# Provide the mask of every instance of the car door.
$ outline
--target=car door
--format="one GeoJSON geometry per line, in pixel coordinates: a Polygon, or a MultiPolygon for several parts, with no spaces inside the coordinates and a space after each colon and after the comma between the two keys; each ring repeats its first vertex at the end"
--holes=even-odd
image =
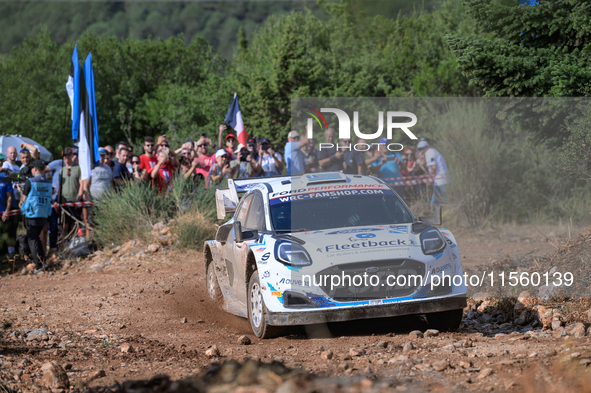
{"type": "Polygon", "coordinates": [[[246,291],[247,286],[246,279],[246,263],[250,246],[259,240],[258,234],[265,230],[264,210],[262,197],[259,193],[255,193],[248,206],[241,221],[243,232],[243,242],[239,243],[234,242],[234,259],[236,262],[235,268],[236,283],[235,281],[236,296],[239,300],[247,302],[246,291]]]}
{"type": "MultiPolygon", "coordinates": [[[[240,256],[236,251],[242,248],[242,242],[236,244],[234,229],[229,232],[228,237],[223,249],[225,266],[229,284],[232,289],[232,293],[236,296],[239,292],[236,286],[238,279],[236,274],[242,264],[240,256]]],[[[234,220],[243,223],[250,208],[254,195],[248,195],[243,200],[235,213],[234,220]]]]}

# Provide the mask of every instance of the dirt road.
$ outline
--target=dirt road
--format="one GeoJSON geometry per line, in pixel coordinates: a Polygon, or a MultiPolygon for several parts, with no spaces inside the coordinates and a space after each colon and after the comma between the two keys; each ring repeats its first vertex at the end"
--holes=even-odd
{"type": "MultiPolygon", "coordinates": [[[[289,331],[281,338],[260,341],[252,334],[247,321],[220,311],[207,299],[200,253],[161,249],[154,253],[138,253],[138,247],[113,253],[108,251],[92,260],[79,262],[48,275],[10,275],[0,279],[0,321],[4,321],[4,330],[0,330],[0,378],[9,387],[30,391],[43,390],[41,365],[51,360],[67,368],[71,389],[78,390],[85,386],[109,386],[128,379],[147,379],[159,374],[166,374],[175,380],[195,374],[213,362],[234,359],[241,361],[247,358],[259,359],[264,362],[280,361],[290,368],[301,368],[321,376],[351,376],[353,381],[366,381],[359,389],[368,390],[374,387],[413,391],[525,391],[556,391],[589,375],[591,354],[590,338],[553,338],[551,333],[538,327],[491,323],[485,324],[467,318],[459,332],[434,334],[431,338],[412,332],[418,330],[424,333],[428,328],[424,320],[414,317],[317,326],[289,331]],[[215,345],[220,355],[207,356],[206,351],[215,345]],[[239,341],[244,334],[251,340],[250,346],[239,341]],[[577,378],[567,378],[568,372],[574,372],[577,378]]],[[[527,242],[517,236],[515,242],[496,238],[484,242],[474,234],[458,238],[467,270],[477,263],[469,259],[476,254],[481,262],[497,257],[500,249],[515,253],[543,253],[551,251],[551,247],[541,236],[527,242]]]]}

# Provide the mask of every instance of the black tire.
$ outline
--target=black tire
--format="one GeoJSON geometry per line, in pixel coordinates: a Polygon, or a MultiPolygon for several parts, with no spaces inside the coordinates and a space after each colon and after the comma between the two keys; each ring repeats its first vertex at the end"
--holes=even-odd
{"type": "Polygon", "coordinates": [[[259,279],[258,271],[255,271],[250,278],[247,292],[248,316],[249,321],[254,334],[259,338],[263,339],[277,337],[284,331],[283,327],[277,326],[271,326],[266,323],[266,318],[267,310],[262,297],[262,291],[259,279]]]}
{"type": "Polygon", "coordinates": [[[213,260],[207,265],[206,283],[206,287],[210,300],[217,304],[221,304],[223,297],[216,275],[213,260]]]}
{"type": "Polygon", "coordinates": [[[456,331],[459,327],[461,323],[463,314],[463,309],[458,309],[454,310],[446,311],[442,312],[430,313],[426,315],[428,323],[430,328],[436,329],[443,332],[456,331]]]}

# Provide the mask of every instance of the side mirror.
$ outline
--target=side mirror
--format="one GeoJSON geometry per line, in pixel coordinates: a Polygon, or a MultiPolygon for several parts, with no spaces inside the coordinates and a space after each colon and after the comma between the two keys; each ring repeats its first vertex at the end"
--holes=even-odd
{"type": "Polygon", "coordinates": [[[431,217],[419,217],[419,221],[422,221],[431,225],[435,225],[438,226],[442,225],[442,209],[440,205],[434,205],[434,209],[433,216],[431,217]]]}
{"type": "Polygon", "coordinates": [[[243,242],[243,235],[240,221],[234,221],[233,225],[234,231],[234,236],[235,242],[239,243],[243,242]]]}

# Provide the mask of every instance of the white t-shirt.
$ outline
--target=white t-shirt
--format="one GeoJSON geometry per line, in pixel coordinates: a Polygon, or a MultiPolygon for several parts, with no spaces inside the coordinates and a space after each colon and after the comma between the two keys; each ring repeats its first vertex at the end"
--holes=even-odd
{"type": "MultiPolygon", "coordinates": [[[[276,164],[274,158],[270,155],[263,155],[262,159],[261,160],[261,166],[263,170],[264,174],[264,176],[276,176],[281,175],[281,174],[276,167],[276,164]]],[[[281,160],[282,158],[281,154],[276,152],[274,153],[275,157],[281,160]]]]}
{"type": "Polygon", "coordinates": [[[436,177],[434,183],[435,186],[440,186],[449,183],[449,175],[447,166],[446,162],[444,158],[438,151],[433,148],[429,148],[425,154],[425,158],[427,166],[430,167],[436,165],[436,177]]]}
{"type": "Polygon", "coordinates": [[[112,169],[105,165],[96,166],[92,171],[91,176],[91,181],[89,191],[93,200],[100,200],[101,196],[111,188],[112,173],[112,169]]]}
{"type": "MultiPolygon", "coordinates": [[[[10,162],[6,161],[2,164],[2,168],[6,168],[13,172],[18,173],[20,172],[20,168],[18,165],[9,163],[10,162]]],[[[13,185],[13,207],[18,206],[17,200],[18,202],[19,200],[19,194],[18,190],[16,186],[18,182],[14,182],[13,185]]]]}

